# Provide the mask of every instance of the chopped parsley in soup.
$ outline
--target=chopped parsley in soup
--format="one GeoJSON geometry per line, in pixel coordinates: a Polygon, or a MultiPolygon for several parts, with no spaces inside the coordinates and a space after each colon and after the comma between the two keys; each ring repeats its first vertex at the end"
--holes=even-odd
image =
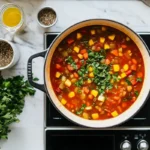
{"type": "Polygon", "coordinates": [[[60,102],[71,112],[83,118],[91,120],[102,120],[115,117],[119,115],[128,109],[136,100],[141,90],[144,78],[144,65],[141,53],[136,45],[128,36],[121,32],[113,28],[105,26],[90,26],[78,30],[74,32],[63,40],[57,48],[53,56],[51,66],[51,80],[54,91],[60,102]]]}

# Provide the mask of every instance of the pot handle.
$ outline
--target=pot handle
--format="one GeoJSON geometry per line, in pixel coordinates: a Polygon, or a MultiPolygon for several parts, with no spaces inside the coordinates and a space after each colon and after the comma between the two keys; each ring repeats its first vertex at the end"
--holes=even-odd
{"type": "Polygon", "coordinates": [[[45,51],[35,54],[29,57],[31,58],[28,59],[27,68],[27,74],[29,83],[34,87],[44,92],[45,92],[45,89],[44,84],[40,84],[36,83],[33,81],[32,68],[32,61],[34,58],[41,57],[45,57],[45,55],[47,51],[46,49],[45,51]]]}

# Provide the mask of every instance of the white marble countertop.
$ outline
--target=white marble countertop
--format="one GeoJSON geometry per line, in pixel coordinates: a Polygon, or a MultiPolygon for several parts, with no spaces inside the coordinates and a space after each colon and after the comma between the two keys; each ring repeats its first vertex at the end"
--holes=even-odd
{"type": "MultiPolygon", "coordinates": [[[[12,2],[22,6],[26,16],[26,29],[21,33],[14,36],[14,42],[20,51],[21,52],[21,56],[18,64],[11,69],[1,73],[6,77],[20,74],[26,77],[27,71],[27,61],[30,56],[35,53],[39,52],[43,50],[43,33],[46,31],[53,31],[60,32],[69,26],[73,24],[82,20],[93,18],[106,18],[115,20],[125,24],[131,28],[136,31],[145,32],[150,31],[150,20],[149,16],[150,12],[150,8],[141,2],[139,1],[68,1],[56,0],[54,1],[50,0],[44,1],[46,0],[0,0],[0,6],[7,2],[12,2]],[[36,15],[38,10],[44,6],[49,6],[54,7],[56,11],[58,16],[58,21],[55,26],[47,30],[42,29],[38,24],[36,20],[36,15]]],[[[41,91],[37,90],[35,97],[26,97],[25,107],[22,113],[19,117],[21,121],[20,123],[16,123],[10,126],[12,130],[10,134],[9,132],[8,140],[0,141],[0,150],[44,150],[43,131],[44,105],[44,95],[41,91]]],[[[34,63],[34,75],[40,78],[40,82],[42,82],[43,66],[44,59],[40,58],[42,59],[37,59],[34,63]]],[[[0,28],[0,38],[4,38],[11,41],[12,40],[10,34],[4,29],[0,28]]]]}

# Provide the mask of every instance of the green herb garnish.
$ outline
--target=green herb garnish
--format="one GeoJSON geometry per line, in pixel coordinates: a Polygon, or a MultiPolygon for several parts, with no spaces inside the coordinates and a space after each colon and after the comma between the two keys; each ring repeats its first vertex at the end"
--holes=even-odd
{"type": "Polygon", "coordinates": [[[138,82],[142,82],[142,78],[137,78],[136,82],[137,81],[138,82]]]}
{"type": "Polygon", "coordinates": [[[67,56],[69,57],[64,60],[69,64],[75,69],[77,69],[77,66],[72,57],[73,56],[67,56]]]}
{"type": "Polygon", "coordinates": [[[128,85],[132,85],[132,84],[128,78],[126,78],[125,81],[126,81],[128,85]]]}
{"type": "Polygon", "coordinates": [[[137,97],[139,94],[139,92],[138,91],[134,91],[135,96],[137,97]]]}
{"type": "Polygon", "coordinates": [[[29,81],[24,80],[24,77],[22,76],[14,76],[16,77],[6,79],[0,78],[0,139],[7,139],[8,137],[8,132],[10,132],[9,125],[15,122],[19,122],[19,119],[16,117],[23,111],[24,103],[24,99],[26,95],[34,95],[35,93],[35,91],[28,82],[29,81]]]}
{"type": "Polygon", "coordinates": [[[82,104],[81,108],[75,113],[78,115],[80,115],[84,110],[86,106],[86,104],[82,104]]]}

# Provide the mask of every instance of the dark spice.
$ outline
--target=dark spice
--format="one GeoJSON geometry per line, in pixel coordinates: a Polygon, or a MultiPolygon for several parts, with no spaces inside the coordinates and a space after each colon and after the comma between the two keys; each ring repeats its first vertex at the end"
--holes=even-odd
{"type": "Polygon", "coordinates": [[[41,23],[45,25],[49,25],[54,23],[56,19],[56,13],[52,10],[48,8],[44,9],[39,12],[38,18],[40,22],[41,23]]]}
{"type": "Polygon", "coordinates": [[[13,57],[13,51],[11,46],[9,46],[11,45],[3,41],[0,41],[0,67],[3,67],[8,65],[8,63],[9,65],[13,57]]]}

